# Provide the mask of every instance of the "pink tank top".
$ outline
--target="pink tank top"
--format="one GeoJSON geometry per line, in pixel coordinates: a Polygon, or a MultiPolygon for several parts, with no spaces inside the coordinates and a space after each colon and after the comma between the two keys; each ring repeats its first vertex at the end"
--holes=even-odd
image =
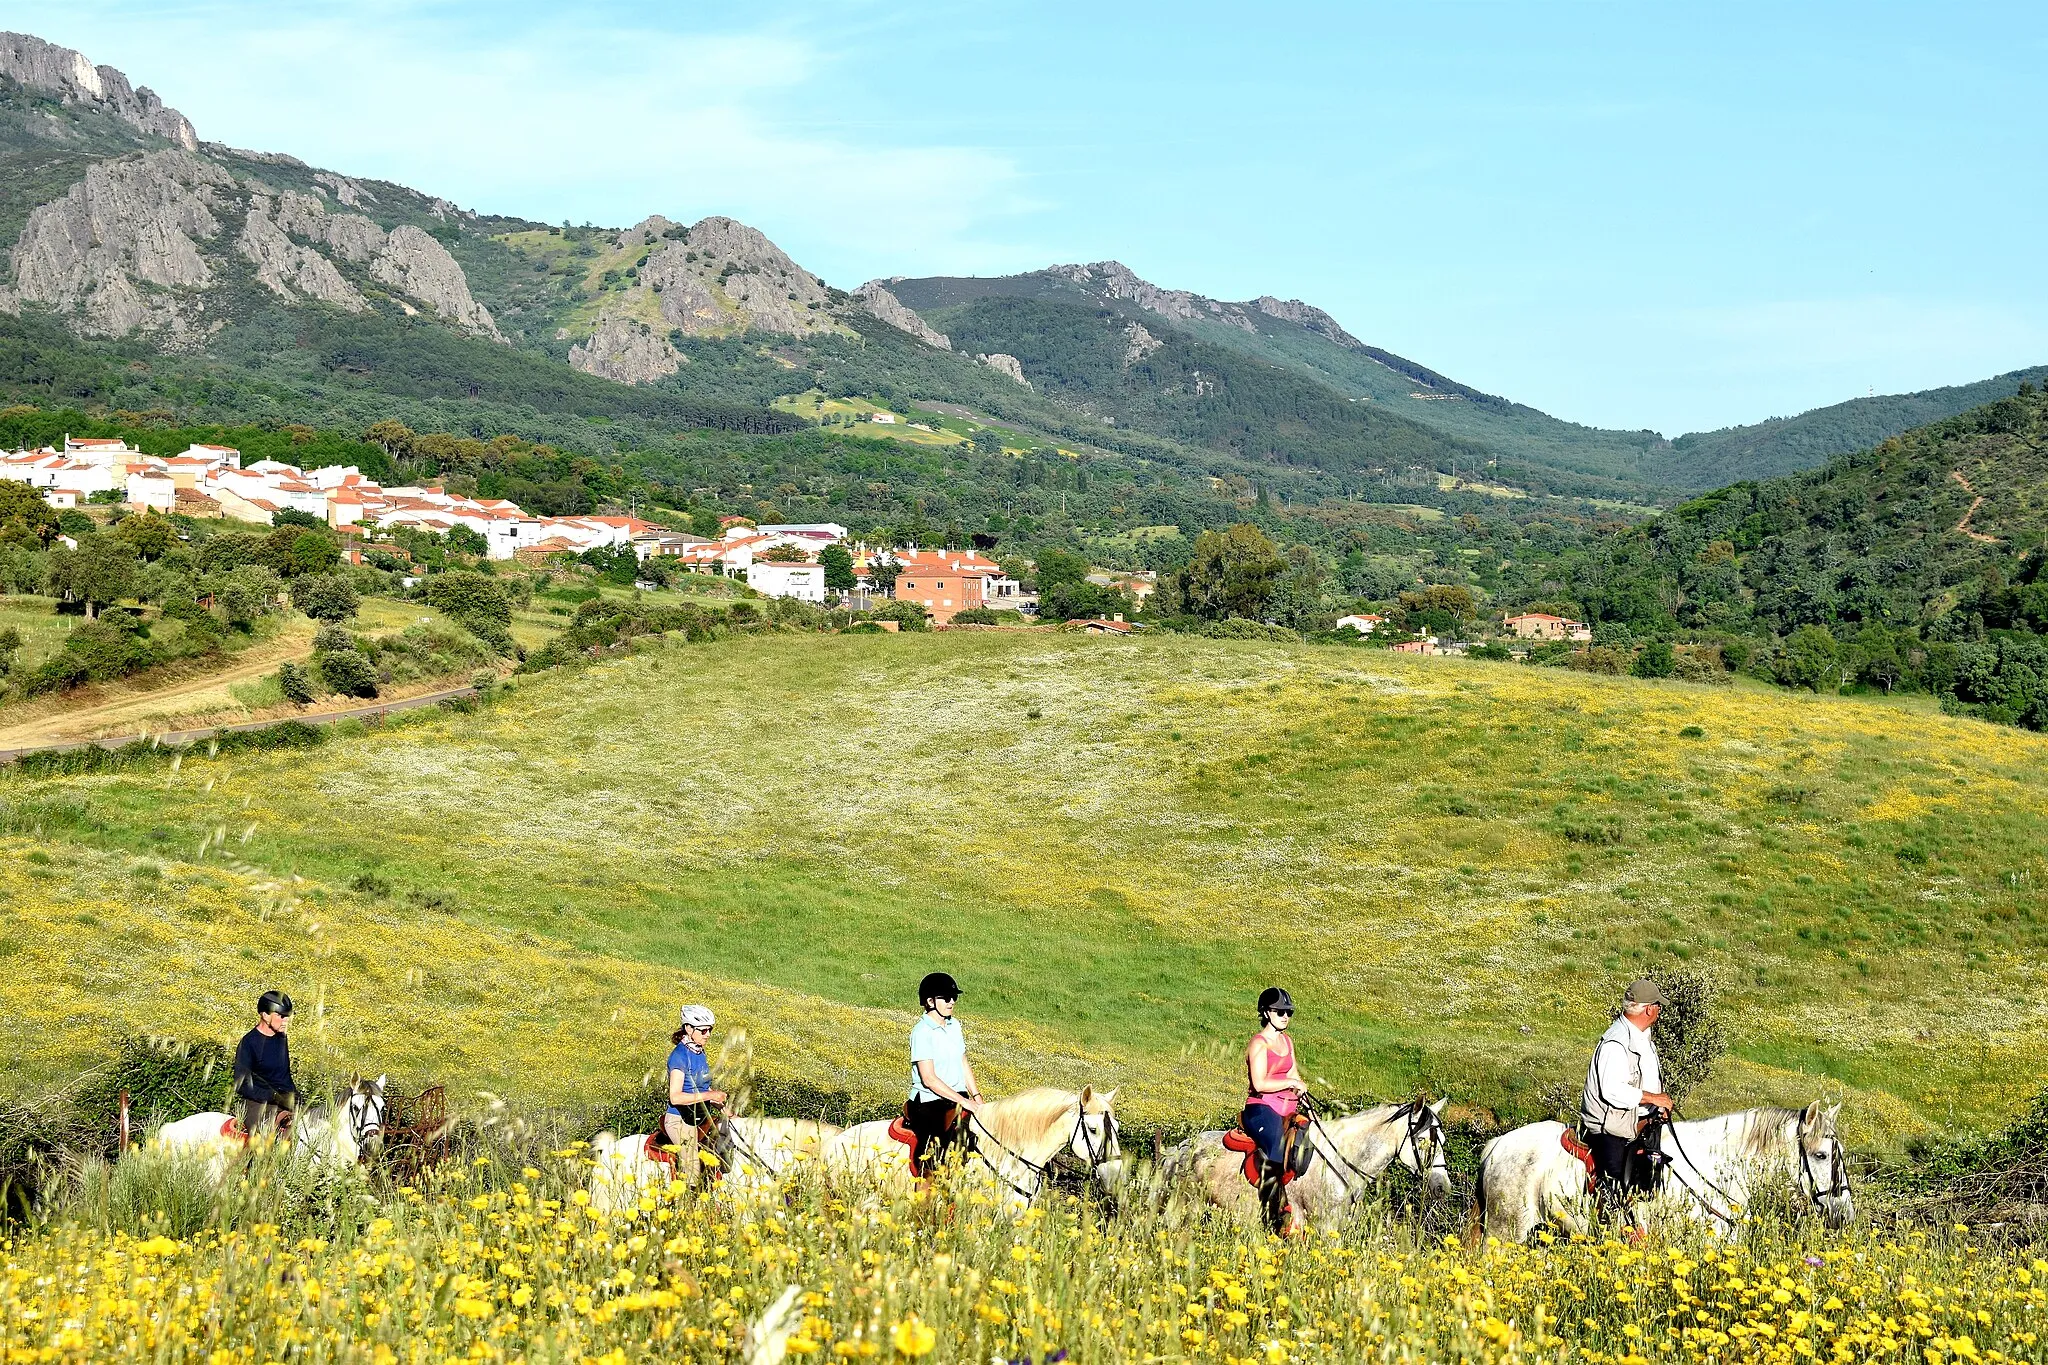
{"type": "MultiPolygon", "coordinates": [[[[1247,1064],[1248,1082],[1248,1105],[1260,1105],[1270,1108],[1282,1117],[1291,1117],[1296,1113],[1298,1106],[1298,1094],[1291,1090],[1263,1093],[1250,1089],[1250,1062],[1248,1054],[1247,1064]]],[[[1276,1079],[1292,1077],[1294,1070],[1294,1051],[1290,1037],[1282,1033],[1279,1045],[1268,1043],[1272,1065],[1271,1072],[1276,1079]]]]}

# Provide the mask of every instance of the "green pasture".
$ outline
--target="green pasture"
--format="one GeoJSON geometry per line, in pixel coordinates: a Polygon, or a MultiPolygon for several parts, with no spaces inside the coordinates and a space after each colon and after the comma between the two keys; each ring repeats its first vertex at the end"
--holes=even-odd
{"type": "Polygon", "coordinates": [[[1001,1084],[1043,1077],[1124,1085],[1132,1111],[1154,1119],[1230,1109],[1256,990],[1287,984],[1309,1073],[1349,1096],[1432,1089],[1503,1116],[1543,1113],[1573,1091],[1619,987],[1647,965],[1683,961],[1720,968],[1734,1050],[1695,1107],[1843,1096],[1862,1143],[1894,1143],[1934,1125],[1999,1121],[2048,1078],[2039,962],[2047,933],[2048,737],[1881,705],[1326,648],[1185,638],[950,633],[920,636],[766,636],[664,650],[529,680],[479,713],[428,719],[298,752],[242,755],[59,779],[0,778],[0,822],[49,856],[33,876],[54,924],[74,876],[117,885],[125,865],[148,869],[161,923],[108,932],[102,961],[48,966],[65,1020],[32,1061],[52,1073],[88,1058],[99,1033],[157,1028],[142,977],[179,971],[178,959],[124,951],[119,934],[221,940],[206,986],[231,1000],[287,975],[348,1018],[366,1064],[408,1047],[464,1062],[463,1088],[540,1097],[631,1080],[656,1061],[674,1008],[700,994],[735,1025],[758,1024],[756,1065],[885,1097],[898,1082],[917,977],[944,967],[964,982],[963,1014],[1001,1084]],[[209,876],[253,901],[288,895],[328,948],[233,954],[234,914],[179,908],[209,876]],[[522,1066],[527,1048],[575,1061],[522,1066]]]}

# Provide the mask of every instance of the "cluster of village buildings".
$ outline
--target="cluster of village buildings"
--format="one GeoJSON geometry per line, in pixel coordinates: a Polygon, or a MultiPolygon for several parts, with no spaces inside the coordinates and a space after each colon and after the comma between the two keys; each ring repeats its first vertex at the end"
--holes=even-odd
{"type": "MultiPolygon", "coordinates": [[[[463,526],[481,536],[489,559],[543,563],[550,555],[629,546],[642,562],[657,558],[678,568],[736,578],[765,595],[822,603],[828,594],[821,554],[835,544],[848,549],[859,596],[881,596],[878,570],[892,565],[896,575],[888,596],[919,604],[937,624],[973,608],[1036,610],[1036,601],[994,561],[975,551],[877,548],[853,541],[846,527],[832,523],[763,525],[728,517],[718,539],[678,533],[629,516],[538,517],[508,500],[467,498],[433,486],[382,487],[351,465],[307,470],[269,459],[243,466],[239,450],[196,443],[174,457],[149,456],[118,439],[65,437],[61,447],[0,454],[0,479],[28,482],[55,508],[70,508],[114,492],[130,509],[218,517],[269,526],[286,509],[312,516],[335,528],[414,529],[444,534],[463,526]]],[[[1521,639],[1591,641],[1591,629],[1582,622],[1540,612],[1506,617],[1504,628],[1521,639]]],[[[1090,580],[1122,589],[1140,606],[1157,585],[1153,574],[1096,575],[1090,580]]],[[[1464,647],[1427,637],[1390,646],[1396,651],[1425,654],[1458,652],[1464,647]]],[[[1336,625],[1370,635],[1385,625],[1385,617],[1361,614],[1342,617],[1336,625]]],[[[1101,626],[1124,628],[1120,617],[1101,626]]]]}

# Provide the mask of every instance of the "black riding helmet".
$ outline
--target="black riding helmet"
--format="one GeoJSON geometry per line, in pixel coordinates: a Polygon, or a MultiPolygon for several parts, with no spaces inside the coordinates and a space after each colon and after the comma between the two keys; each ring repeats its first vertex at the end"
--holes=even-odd
{"type": "Polygon", "coordinates": [[[936,998],[957,998],[960,993],[958,985],[950,974],[943,972],[933,972],[923,977],[919,989],[920,1008],[929,1009],[932,1000],[936,998]]]}
{"type": "Polygon", "coordinates": [[[1294,1003],[1288,991],[1277,986],[1267,988],[1258,996],[1257,1011],[1261,1024],[1265,1022],[1270,1012],[1277,1010],[1293,1011],[1294,1003]]]}
{"type": "Polygon", "coordinates": [[[281,991],[271,990],[265,992],[259,999],[257,1010],[259,1015],[275,1013],[288,1017],[293,1014],[293,1005],[289,996],[281,991]]]}

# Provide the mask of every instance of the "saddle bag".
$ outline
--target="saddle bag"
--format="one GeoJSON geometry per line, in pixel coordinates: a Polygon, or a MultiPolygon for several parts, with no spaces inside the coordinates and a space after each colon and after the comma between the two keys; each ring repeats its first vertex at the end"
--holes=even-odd
{"type": "Polygon", "coordinates": [[[1590,1147],[1577,1131],[1568,1127],[1560,1134],[1560,1144],[1563,1149],[1582,1164],[1586,1170],[1585,1192],[1590,1195],[1595,1194],[1597,1187],[1597,1168],[1595,1159],[1590,1147]]]}

